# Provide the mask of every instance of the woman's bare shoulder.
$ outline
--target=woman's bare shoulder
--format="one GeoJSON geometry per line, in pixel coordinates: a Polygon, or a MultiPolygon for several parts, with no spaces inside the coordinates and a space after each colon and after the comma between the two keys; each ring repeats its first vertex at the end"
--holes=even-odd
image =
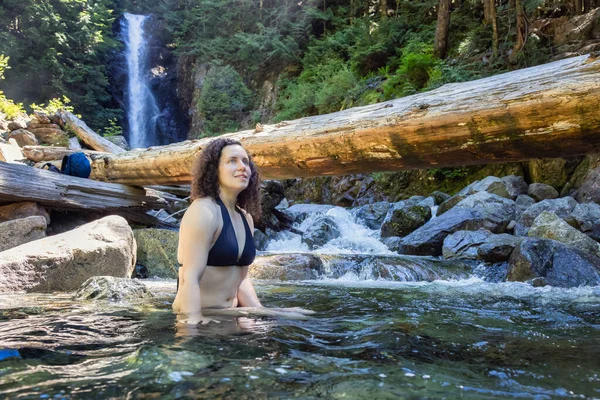
{"type": "Polygon", "coordinates": [[[218,206],[214,200],[208,197],[200,198],[194,200],[185,213],[182,220],[182,224],[186,222],[191,220],[195,222],[200,219],[204,224],[209,223],[217,221],[218,212],[220,211],[218,206]]]}

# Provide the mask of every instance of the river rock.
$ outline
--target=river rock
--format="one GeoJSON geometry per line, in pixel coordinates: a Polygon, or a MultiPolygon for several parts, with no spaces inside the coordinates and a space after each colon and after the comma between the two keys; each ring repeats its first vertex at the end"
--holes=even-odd
{"type": "Polygon", "coordinates": [[[302,242],[307,244],[311,250],[321,247],[331,240],[340,237],[340,231],[334,220],[328,216],[321,216],[307,229],[302,236],[302,242]]]}
{"type": "Polygon", "coordinates": [[[0,252],[16,247],[22,244],[46,237],[45,231],[47,226],[45,217],[39,216],[31,216],[21,219],[16,219],[0,223],[0,252]]]}
{"type": "Polygon", "coordinates": [[[43,143],[52,145],[67,147],[69,138],[67,134],[63,130],[54,128],[37,128],[29,130],[43,143]]]}
{"type": "Polygon", "coordinates": [[[135,229],[133,232],[137,246],[137,264],[142,265],[146,268],[148,277],[169,278],[174,279],[178,277],[178,268],[179,264],[177,259],[178,237],[178,232],[173,230],[152,228],[146,229],[135,229]]]}
{"type": "Polygon", "coordinates": [[[268,245],[269,237],[264,233],[258,229],[254,229],[254,238],[255,246],[257,250],[262,251],[266,250],[266,249],[268,245]]]}
{"type": "Polygon", "coordinates": [[[124,218],[117,216],[109,216],[64,233],[30,242],[0,253],[0,292],[31,291],[43,292],[56,291],[70,291],[78,289],[82,283],[92,276],[106,275],[120,277],[131,277],[135,264],[136,245],[132,231],[124,218]]]}
{"type": "Polygon", "coordinates": [[[517,222],[525,229],[524,234],[532,225],[534,220],[544,211],[548,211],[563,219],[568,222],[574,223],[571,213],[577,205],[577,202],[572,197],[568,196],[563,198],[543,200],[531,206],[524,211],[517,222]]]}
{"type": "Polygon", "coordinates": [[[547,211],[544,211],[535,219],[531,228],[529,229],[528,236],[555,240],[573,247],[600,257],[600,244],[568,224],[562,219],[558,217],[554,214],[547,211]]]}
{"type": "Polygon", "coordinates": [[[487,192],[505,198],[511,198],[505,182],[499,178],[494,176],[489,176],[479,181],[476,181],[471,184],[461,191],[460,193],[469,195],[480,192],[487,192]]]}
{"type": "Polygon", "coordinates": [[[442,253],[443,257],[448,258],[463,258],[474,259],[478,258],[478,247],[487,242],[488,238],[492,234],[489,230],[481,229],[476,231],[458,231],[446,237],[443,242],[442,253]]]}
{"type": "Polygon", "coordinates": [[[399,253],[400,251],[402,241],[402,237],[392,236],[391,237],[387,237],[381,238],[381,242],[386,245],[386,246],[390,251],[399,253]]]}
{"type": "Polygon", "coordinates": [[[118,302],[123,301],[128,301],[145,300],[153,298],[154,296],[143,283],[137,280],[126,278],[120,278],[109,276],[93,276],[84,282],[79,290],[73,296],[74,300],[106,300],[118,302]]]}
{"type": "Polygon", "coordinates": [[[554,199],[558,197],[558,191],[551,186],[543,183],[533,183],[529,186],[527,194],[535,200],[540,201],[548,199],[554,199]]]}
{"type": "Polygon", "coordinates": [[[324,214],[328,211],[335,207],[330,205],[312,204],[295,204],[285,209],[285,214],[289,216],[294,223],[299,223],[305,220],[309,215],[319,214],[324,214]]]}
{"type": "Polygon", "coordinates": [[[363,221],[365,225],[371,229],[380,229],[389,210],[391,206],[389,202],[375,202],[377,203],[368,204],[354,209],[352,213],[358,220],[363,221]]]}
{"type": "Polygon", "coordinates": [[[449,194],[439,191],[435,191],[430,194],[430,197],[433,197],[435,200],[435,205],[439,205],[438,206],[451,197],[449,194]]]}
{"type": "Polygon", "coordinates": [[[16,141],[19,146],[22,147],[29,145],[38,145],[39,141],[34,134],[24,129],[17,129],[19,130],[14,130],[9,133],[8,136],[9,139],[12,138],[16,141]]]}
{"type": "Polygon", "coordinates": [[[567,161],[562,158],[550,158],[546,159],[533,159],[526,162],[525,165],[529,176],[532,182],[547,184],[555,188],[561,188],[567,181],[567,161]]]}
{"type": "Polygon", "coordinates": [[[586,174],[582,184],[575,194],[575,198],[580,202],[584,203],[589,202],[594,202],[600,204],[600,167],[592,169],[586,174]]]}
{"type": "Polygon", "coordinates": [[[600,241],[600,205],[595,203],[583,203],[576,206],[571,214],[571,217],[576,220],[580,230],[597,241],[600,241]]]}
{"type": "Polygon", "coordinates": [[[46,221],[46,225],[50,224],[50,217],[44,207],[36,203],[32,202],[22,202],[18,203],[14,203],[4,206],[0,207],[0,222],[3,222],[15,219],[19,219],[28,217],[33,216],[42,216],[46,221]]]}
{"type": "Polygon", "coordinates": [[[523,239],[507,234],[494,234],[489,236],[488,241],[477,248],[477,254],[478,258],[488,262],[497,262],[508,261],[514,249],[523,239]]]}
{"type": "Polygon", "coordinates": [[[561,287],[576,287],[584,285],[600,285],[600,258],[591,254],[550,239],[541,239],[527,238],[515,247],[509,261],[509,272],[507,276],[507,281],[528,281],[538,277],[538,283],[561,287]]]}
{"type": "Polygon", "coordinates": [[[460,230],[476,230],[483,228],[495,233],[503,233],[508,225],[515,215],[516,206],[513,201],[487,192],[479,192],[466,198],[449,211],[433,219],[404,238],[398,251],[405,254],[426,255],[441,255],[444,240],[448,235],[460,230]]]}
{"type": "Polygon", "coordinates": [[[528,208],[532,205],[536,203],[535,199],[525,194],[521,194],[516,197],[515,202],[518,207],[523,210],[527,209],[528,208]]]}
{"type": "Polygon", "coordinates": [[[248,274],[251,278],[258,279],[272,279],[285,281],[292,280],[306,280],[315,279],[321,275],[323,271],[323,263],[319,257],[311,254],[281,254],[275,255],[258,256],[250,267],[248,274]]]}
{"type": "Polygon", "coordinates": [[[454,207],[454,206],[467,197],[467,195],[459,193],[453,196],[446,200],[442,203],[439,206],[436,213],[436,216],[439,216],[443,214],[454,207]]]}
{"type": "Polygon", "coordinates": [[[507,190],[510,196],[510,198],[515,199],[520,195],[525,195],[528,190],[528,185],[522,176],[514,175],[509,175],[501,178],[502,182],[504,183],[507,190]]]}
{"type": "Polygon", "coordinates": [[[409,205],[402,208],[390,210],[381,228],[381,237],[400,236],[405,236],[407,235],[416,229],[424,225],[427,221],[431,219],[431,208],[420,205],[409,205]]]}

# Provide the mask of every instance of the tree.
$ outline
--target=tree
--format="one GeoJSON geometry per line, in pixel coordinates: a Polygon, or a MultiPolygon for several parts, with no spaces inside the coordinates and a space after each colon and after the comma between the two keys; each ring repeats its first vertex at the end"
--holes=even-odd
{"type": "Polygon", "coordinates": [[[435,37],[435,47],[434,52],[435,56],[441,59],[445,59],[447,54],[448,42],[448,36],[450,20],[450,10],[451,0],[439,0],[438,8],[437,13],[437,23],[435,37]]]}

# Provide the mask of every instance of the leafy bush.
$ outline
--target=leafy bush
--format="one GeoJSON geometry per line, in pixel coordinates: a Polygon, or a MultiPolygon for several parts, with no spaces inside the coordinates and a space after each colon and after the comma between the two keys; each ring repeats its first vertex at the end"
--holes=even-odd
{"type": "Polygon", "coordinates": [[[109,125],[104,127],[103,132],[103,136],[106,137],[111,137],[118,136],[123,134],[123,130],[121,126],[117,123],[117,119],[116,118],[112,118],[108,120],[109,125]]]}
{"type": "MultiPolygon", "coordinates": [[[[21,103],[14,103],[14,101],[6,98],[6,97],[2,91],[0,91],[0,113],[4,114],[6,118],[10,120],[16,118],[20,114],[24,114],[25,112],[21,103]]],[[[4,79],[4,71],[9,68],[8,63],[9,57],[0,54],[0,80],[4,79]]]]}
{"type": "Polygon", "coordinates": [[[71,101],[67,96],[63,95],[62,98],[54,98],[48,101],[47,105],[43,103],[39,105],[34,103],[29,106],[34,111],[41,111],[46,113],[50,115],[54,114],[60,110],[64,110],[73,113],[74,111],[74,107],[69,105],[71,101]]]}

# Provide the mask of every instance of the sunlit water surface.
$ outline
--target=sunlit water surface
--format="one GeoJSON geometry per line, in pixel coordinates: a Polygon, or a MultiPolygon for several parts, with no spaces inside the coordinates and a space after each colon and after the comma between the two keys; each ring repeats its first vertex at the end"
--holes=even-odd
{"type": "Polygon", "coordinates": [[[336,280],[293,283],[261,282],[255,283],[264,304],[275,307],[301,306],[318,312],[307,322],[268,318],[220,318],[221,323],[178,332],[170,306],[175,290],[173,281],[148,281],[156,300],[139,304],[72,301],[68,295],[0,295],[0,398],[182,398],[191,397],[231,399],[290,398],[396,399],[401,398],[600,398],[600,288],[559,289],[555,288],[534,288],[524,284],[486,283],[473,279],[456,282],[408,283],[336,280]]]}

